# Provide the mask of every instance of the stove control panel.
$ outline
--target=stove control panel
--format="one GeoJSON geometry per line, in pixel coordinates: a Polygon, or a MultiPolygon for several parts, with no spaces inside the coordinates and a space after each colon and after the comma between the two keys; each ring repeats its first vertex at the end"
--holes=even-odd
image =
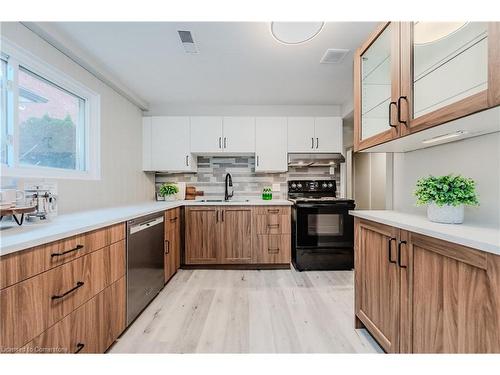
{"type": "Polygon", "coordinates": [[[336,193],[336,180],[301,180],[299,181],[288,181],[288,187],[289,193],[312,192],[336,193]]]}

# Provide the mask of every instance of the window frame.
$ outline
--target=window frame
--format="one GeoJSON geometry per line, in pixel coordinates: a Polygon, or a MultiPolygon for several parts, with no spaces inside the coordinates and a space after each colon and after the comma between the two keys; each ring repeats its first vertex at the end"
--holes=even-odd
{"type": "Polygon", "coordinates": [[[100,179],[100,95],[94,92],[71,77],[29,52],[2,37],[1,42],[2,56],[7,57],[7,126],[9,133],[8,138],[10,138],[9,164],[1,164],[1,176],[18,177],[66,179],[95,180],[100,179]],[[84,169],[68,169],[52,167],[23,165],[19,163],[19,152],[18,96],[19,98],[18,75],[20,66],[29,71],[68,92],[83,99],[85,103],[83,131],[83,138],[79,135],[77,145],[77,152],[84,151],[84,159],[81,154],[77,157],[83,161],[84,169]]]}

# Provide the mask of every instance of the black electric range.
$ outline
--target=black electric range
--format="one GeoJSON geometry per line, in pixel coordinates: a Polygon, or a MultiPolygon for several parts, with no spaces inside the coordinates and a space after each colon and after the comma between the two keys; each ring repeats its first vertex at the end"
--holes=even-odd
{"type": "Polygon", "coordinates": [[[295,268],[300,271],[307,270],[351,270],[354,266],[354,219],[347,212],[355,208],[354,200],[338,198],[336,190],[336,182],[332,180],[301,180],[288,182],[288,199],[294,203],[292,210],[292,262],[295,268]]]}

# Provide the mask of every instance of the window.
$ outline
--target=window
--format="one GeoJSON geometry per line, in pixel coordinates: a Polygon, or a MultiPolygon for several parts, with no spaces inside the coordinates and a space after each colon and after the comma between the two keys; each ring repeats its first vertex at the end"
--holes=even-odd
{"type": "Polygon", "coordinates": [[[1,101],[1,119],[2,129],[1,154],[2,174],[23,177],[58,178],[99,178],[99,96],[77,82],[26,52],[2,40],[1,101]]]}
{"type": "Polygon", "coordinates": [[[18,100],[19,148],[19,164],[50,167],[74,170],[84,170],[85,150],[84,144],[85,106],[85,100],[55,85],[21,66],[19,69],[18,80],[19,93],[18,100]]]}

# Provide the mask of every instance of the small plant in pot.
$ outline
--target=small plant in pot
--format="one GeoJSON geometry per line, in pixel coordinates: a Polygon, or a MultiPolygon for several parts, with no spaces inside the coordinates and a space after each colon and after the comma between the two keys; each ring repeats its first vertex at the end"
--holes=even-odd
{"type": "Polygon", "coordinates": [[[430,221],[441,223],[447,223],[458,224],[463,223],[464,217],[464,206],[467,205],[475,206],[479,204],[476,193],[474,180],[458,175],[449,175],[437,177],[431,176],[417,180],[415,195],[417,198],[417,205],[427,205],[427,216],[430,221]]]}
{"type": "Polygon", "coordinates": [[[177,185],[172,183],[164,183],[164,184],[160,186],[158,194],[163,197],[166,201],[170,201],[175,200],[175,196],[179,191],[179,189],[177,185]]]}

